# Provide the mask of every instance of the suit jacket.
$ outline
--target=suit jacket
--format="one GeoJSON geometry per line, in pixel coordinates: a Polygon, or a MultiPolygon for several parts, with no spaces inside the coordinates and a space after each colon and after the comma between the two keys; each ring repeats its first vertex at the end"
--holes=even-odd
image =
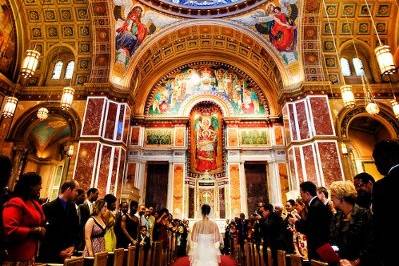
{"type": "Polygon", "coordinates": [[[46,236],[42,243],[40,251],[39,261],[48,262],[54,262],[63,263],[63,259],[59,255],[60,252],[65,249],[72,246],[76,246],[78,242],[79,232],[79,220],[74,202],[67,202],[65,208],[65,209],[59,197],[43,206],[44,211],[47,218],[46,230],[46,236]]]}
{"type": "Polygon", "coordinates": [[[248,228],[248,221],[246,220],[241,220],[241,218],[237,224],[237,228],[239,232],[239,240],[242,245],[247,238],[248,228]]]}
{"type": "Polygon", "coordinates": [[[90,209],[87,203],[86,202],[80,205],[79,204],[80,216],[80,222],[79,220],[80,225],[84,227],[88,219],[90,218],[91,214],[90,209]]]}
{"type": "Polygon", "coordinates": [[[373,187],[372,198],[373,220],[374,218],[375,246],[378,253],[377,257],[380,258],[383,265],[396,265],[397,261],[395,257],[397,253],[397,245],[393,245],[389,243],[396,243],[399,238],[399,228],[397,224],[397,219],[395,219],[393,213],[397,208],[397,191],[399,187],[399,168],[395,168],[391,170],[389,174],[382,179],[377,181],[373,187]]]}
{"type": "Polygon", "coordinates": [[[318,259],[319,257],[316,252],[316,249],[329,241],[330,214],[328,208],[316,197],[311,203],[308,207],[308,211],[307,216],[297,222],[295,226],[297,230],[307,236],[309,256],[311,258],[318,259]]]}
{"type": "Polygon", "coordinates": [[[281,217],[282,216],[280,216],[274,212],[272,212],[266,219],[262,219],[261,222],[261,229],[264,243],[265,247],[270,247],[274,252],[278,249],[282,249],[283,245],[283,234],[282,236],[283,228],[283,221],[281,217]]]}

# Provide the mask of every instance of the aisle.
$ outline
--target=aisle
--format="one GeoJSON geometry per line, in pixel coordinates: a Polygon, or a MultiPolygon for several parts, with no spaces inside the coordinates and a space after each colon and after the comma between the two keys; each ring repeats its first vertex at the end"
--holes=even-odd
{"type": "MultiPolygon", "coordinates": [[[[221,266],[237,266],[237,263],[229,256],[221,256],[221,266]]],[[[180,257],[182,258],[178,258],[172,265],[173,266],[189,266],[190,264],[189,258],[187,257],[180,257]]]]}

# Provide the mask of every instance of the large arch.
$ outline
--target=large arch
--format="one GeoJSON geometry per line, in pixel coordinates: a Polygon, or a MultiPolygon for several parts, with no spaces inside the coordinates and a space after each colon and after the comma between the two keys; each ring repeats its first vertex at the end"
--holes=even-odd
{"type": "Polygon", "coordinates": [[[131,98],[134,104],[134,114],[143,115],[144,106],[149,93],[156,82],[166,75],[169,71],[182,65],[200,61],[213,61],[231,65],[242,70],[260,86],[270,105],[270,116],[281,114],[278,98],[286,86],[293,80],[278,54],[259,37],[252,33],[248,29],[222,21],[197,20],[169,27],[146,41],[148,45],[142,45],[137,51],[126,73],[121,77],[113,76],[113,81],[119,84],[121,89],[129,87],[131,98]]]}

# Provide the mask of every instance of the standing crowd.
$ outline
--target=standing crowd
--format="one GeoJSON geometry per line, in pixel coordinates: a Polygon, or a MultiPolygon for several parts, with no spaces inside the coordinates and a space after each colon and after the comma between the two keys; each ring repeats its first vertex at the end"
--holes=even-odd
{"type": "Polygon", "coordinates": [[[392,140],[379,142],[375,147],[373,155],[377,169],[384,177],[376,182],[372,176],[366,173],[361,173],[355,176],[352,181],[335,181],[331,183],[328,190],[324,187],[317,187],[314,183],[307,181],[300,184],[300,196],[297,200],[289,199],[285,204],[285,208],[274,206],[267,203],[259,202],[256,210],[247,220],[244,213],[231,221],[227,220],[224,239],[224,253],[234,255],[238,261],[244,261],[244,242],[251,242],[258,245],[263,244],[263,252],[267,247],[271,249],[273,260],[277,266],[277,250],[284,250],[289,254],[297,254],[306,259],[313,259],[327,262],[331,265],[352,266],[390,266],[399,265],[399,260],[395,258],[396,245],[399,233],[393,213],[395,209],[396,201],[395,196],[399,187],[399,142],[392,140]]]}
{"type": "Polygon", "coordinates": [[[144,249],[144,255],[149,250],[153,241],[161,241],[163,248],[168,248],[170,234],[174,234],[176,241],[176,256],[185,256],[186,252],[188,229],[188,220],[175,220],[166,208],[156,211],[151,207],[139,205],[137,201],[125,202],[120,202],[118,211],[117,206],[118,199],[113,194],[108,194],[99,200],[99,189],[91,188],[85,192],[75,180],[67,181],[61,185],[59,197],[46,203],[40,200],[41,176],[33,172],[21,174],[12,192],[6,186],[11,173],[11,161],[6,156],[0,156],[0,208],[1,212],[0,235],[0,265],[17,265],[21,266],[32,265],[36,262],[55,263],[62,263],[65,259],[75,255],[78,256],[93,257],[96,253],[105,251],[112,252],[117,248],[127,248],[132,245],[136,246],[136,250],[144,249]]]}

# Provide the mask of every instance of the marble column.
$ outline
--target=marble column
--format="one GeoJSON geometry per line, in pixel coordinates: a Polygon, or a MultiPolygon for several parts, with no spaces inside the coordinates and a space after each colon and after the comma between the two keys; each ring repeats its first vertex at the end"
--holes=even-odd
{"type": "Polygon", "coordinates": [[[124,181],[126,160],[127,156],[127,143],[130,125],[130,107],[125,103],[116,102],[104,97],[95,97],[87,97],[86,108],[78,148],[77,157],[75,165],[74,177],[80,184],[82,188],[86,190],[91,187],[95,187],[99,188],[101,197],[110,192],[118,197],[122,194],[122,187],[126,182],[124,181]]]}
{"type": "Polygon", "coordinates": [[[287,140],[287,153],[289,166],[290,182],[290,190],[299,190],[299,184],[304,181],[312,181],[318,186],[324,186],[328,187],[333,181],[344,179],[342,164],[339,153],[337,140],[330,109],[327,95],[311,95],[299,100],[286,103],[283,108],[284,123],[287,140]]]}

